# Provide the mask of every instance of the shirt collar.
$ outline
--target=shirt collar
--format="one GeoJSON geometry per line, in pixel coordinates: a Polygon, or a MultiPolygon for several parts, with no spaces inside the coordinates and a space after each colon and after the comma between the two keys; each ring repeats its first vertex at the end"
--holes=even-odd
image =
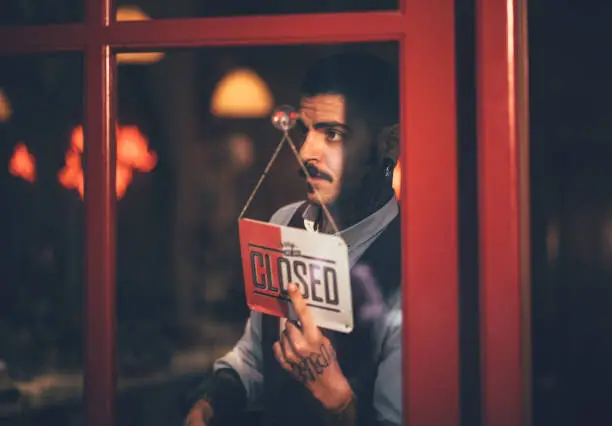
{"type": "MultiPolygon", "coordinates": [[[[340,235],[344,240],[349,248],[360,245],[379,235],[396,216],[399,212],[398,202],[394,194],[389,201],[377,211],[351,226],[342,230],[336,235],[340,235]]],[[[307,230],[311,231],[315,231],[315,224],[320,212],[320,207],[316,205],[311,204],[303,212],[304,225],[307,230]]]]}

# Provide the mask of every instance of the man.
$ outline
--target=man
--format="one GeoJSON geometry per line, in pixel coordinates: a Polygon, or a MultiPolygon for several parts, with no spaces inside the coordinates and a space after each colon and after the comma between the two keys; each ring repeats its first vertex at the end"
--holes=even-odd
{"type": "Polygon", "coordinates": [[[398,205],[392,187],[393,170],[398,157],[398,77],[391,65],[371,55],[355,53],[343,53],[323,59],[309,69],[303,81],[299,124],[305,131],[300,153],[308,172],[308,200],[283,207],[272,216],[271,223],[303,228],[315,232],[334,233],[333,228],[319,205],[322,201],[329,209],[349,249],[355,323],[353,333],[343,334],[322,330],[315,326],[300,291],[293,284],[288,289],[298,321],[287,321],[252,311],[244,335],[232,351],[215,363],[213,377],[199,389],[198,400],[187,417],[188,425],[228,424],[232,414],[250,407],[263,406],[265,426],[366,425],[401,425],[401,356],[400,235],[398,205]]]}

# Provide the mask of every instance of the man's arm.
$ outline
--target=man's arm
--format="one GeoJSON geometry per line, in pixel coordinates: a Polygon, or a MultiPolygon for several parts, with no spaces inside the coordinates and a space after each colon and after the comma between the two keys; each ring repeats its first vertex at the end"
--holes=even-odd
{"type": "MultiPolygon", "coordinates": [[[[376,416],[376,423],[372,426],[402,426],[402,375],[400,374],[402,367],[402,315],[399,296],[395,305],[384,317],[380,325],[382,343],[381,348],[381,355],[374,387],[373,403],[376,416]]],[[[354,395],[341,409],[325,413],[325,422],[327,426],[359,426],[358,411],[359,402],[354,395]]]]}
{"type": "Polygon", "coordinates": [[[400,296],[398,295],[397,301],[389,312],[385,316],[385,329],[380,362],[375,383],[373,399],[374,408],[377,418],[377,425],[382,426],[402,426],[402,314],[400,296]]]}
{"type": "MultiPolygon", "coordinates": [[[[192,412],[189,417],[194,416],[202,418],[208,423],[213,416],[218,417],[242,411],[246,408],[257,405],[263,388],[263,371],[261,330],[262,314],[257,312],[251,311],[250,317],[245,328],[244,334],[233,350],[215,362],[213,368],[213,376],[200,386],[191,400],[192,412]]],[[[270,218],[270,223],[282,225],[287,224],[297,209],[304,202],[295,202],[280,209],[270,218]]]]}
{"type": "Polygon", "coordinates": [[[252,311],[250,317],[247,322],[243,336],[230,352],[215,362],[213,368],[213,375],[198,388],[195,394],[196,405],[203,406],[202,401],[208,402],[209,407],[204,406],[211,416],[218,417],[224,417],[231,414],[243,411],[249,406],[256,404],[261,392],[263,383],[262,366],[261,333],[261,314],[252,311]]]}
{"type": "Polygon", "coordinates": [[[263,371],[261,327],[262,327],[262,314],[257,312],[251,311],[243,336],[231,351],[223,357],[217,360],[213,366],[213,370],[216,374],[225,369],[231,369],[235,371],[246,389],[247,403],[250,406],[257,403],[263,387],[263,371]]]}

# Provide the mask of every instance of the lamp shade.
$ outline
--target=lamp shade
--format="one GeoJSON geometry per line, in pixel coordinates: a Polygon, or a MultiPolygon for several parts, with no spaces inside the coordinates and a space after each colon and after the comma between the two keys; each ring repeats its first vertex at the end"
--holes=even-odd
{"type": "Polygon", "coordinates": [[[250,69],[246,68],[240,68],[231,71],[223,77],[216,87],[212,96],[211,109],[212,114],[218,117],[237,118],[253,118],[264,117],[269,114],[274,104],[274,99],[267,84],[257,73],[250,69]]]}

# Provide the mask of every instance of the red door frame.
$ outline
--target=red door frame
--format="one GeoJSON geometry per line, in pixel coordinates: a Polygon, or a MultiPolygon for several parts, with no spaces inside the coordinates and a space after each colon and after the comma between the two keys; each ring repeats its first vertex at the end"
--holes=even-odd
{"type": "MultiPolygon", "coordinates": [[[[116,229],[114,179],[116,147],[112,130],[115,119],[115,75],[114,53],[119,49],[144,49],[165,47],[292,44],[384,41],[399,41],[401,54],[402,128],[403,151],[402,216],[404,339],[406,347],[403,364],[404,424],[412,426],[459,426],[459,392],[457,222],[457,179],[454,32],[454,0],[404,0],[399,11],[387,12],[160,20],[146,22],[114,23],[112,0],[86,0],[86,18],[84,23],[38,27],[0,28],[0,54],[81,51],[85,53],[85,127],[87,142],[87,161],[85,201],[86,211],[85,389],[86,424],[90,426],[114,425],[116,388],[115,349],[115,297],[116,229]]],[[[502,1],[491,1],[496,9],[502,1]]]]}
{"type": "Polygon", "coordinates": [[[478,112],[478,164],[480,259],[482,424],[500,426],[531,425],[531,420],[530,265],[528,77],[527,30],[527,0],[477,0],[478,112]]]}

